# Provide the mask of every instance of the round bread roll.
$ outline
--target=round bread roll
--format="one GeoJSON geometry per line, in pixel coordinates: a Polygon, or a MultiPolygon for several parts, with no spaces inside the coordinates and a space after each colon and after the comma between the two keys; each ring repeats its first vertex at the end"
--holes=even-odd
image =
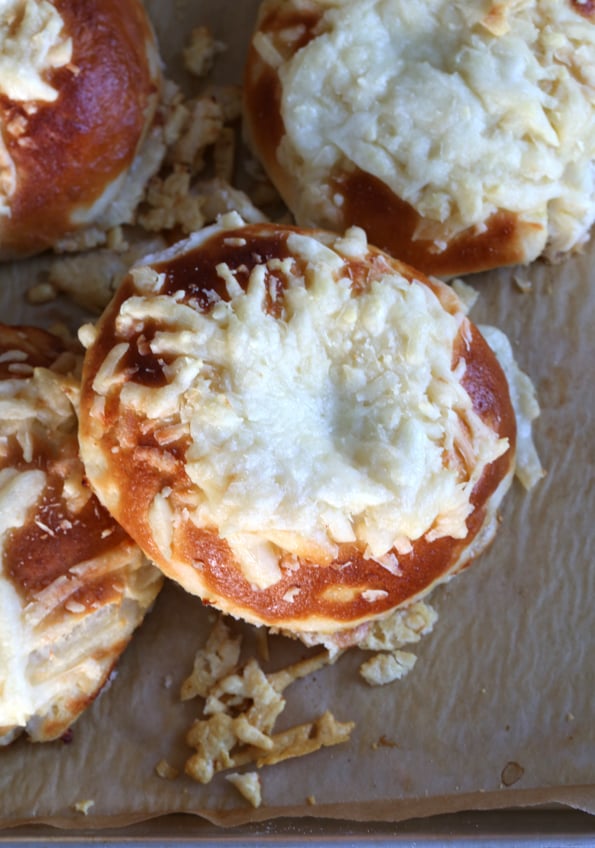
{"type": "Polygon", "coordinates": [[[265,0],[261,7],[246,66],[244,112],[247,138],[299,224],[341,230],[355,224],[365,229],[371,242],[427,273],[449,276],[531,261],[542,255],[553,261],[580,247],[588,238],[595,214],[595,6],[578,0],[524,0],[520,2],[429,0],[413,3],[406,0],[265,0]]]}
{"type": "Polygon", "coordinates": [[[160,588],[163,577],[94,497],[84,480],[84,470],[78,454],[77,421],[71,400],[76,401],[81,357],[56,337],[37,328],[1,326],[0,331],[0,665],[3,674],[0,689],[0,744],[7,744],[24,730],[32,741],[49,741],[60,737],[96,696],[160,588]]]}
{"type": "Polygon", "coordinates": [[[152,28],[140,0],[85,0],[75,3],[57,0],[6,0],[0,14],[0,259],[11,259],[33,254],[60,244],[68,236],[90,228],[104,230],[127,221],[147,177],[157,166],[161,151],[149,136],[158,104],[161,82],[160,61],[152,28]]]}
{"type": "Polygon", "coordinates": [[[215,225],[133,267],[97,326],[82,333],[85,346],[79,437],[88,479],[101,501],[165,574],[225,613],[312,641],[346,645],[358,641],[366,624],[415,599],[466,565],[488,543],[496,527],[496,510],[514,471],[516,422],[504,373],[480,333],[466,318],[457,294],[368,245],[363,231],[355,227],[343,236],[271,224],[246,225],[234,212],[215,225]]]}

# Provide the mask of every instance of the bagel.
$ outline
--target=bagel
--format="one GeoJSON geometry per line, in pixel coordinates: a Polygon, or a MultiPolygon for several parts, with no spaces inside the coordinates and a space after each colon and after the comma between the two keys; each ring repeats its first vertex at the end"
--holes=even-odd
{"type": "Polygon", "coordinates": [[[368,244],[363,232],[355,227],[343,236],[274,224],[246,224],[234,213],[186,240],[134,266],[96,327],[85,329],[79,439],[88,479],[99,499],[165,575],[227,614],[311,641],[348,645],[358,640],[367,624],[418,598],[462,568],[487,544],[495,531],[498,506],[514,472],[516,423],[505,374],[454,292],[368,244]]]}
{"type": "Polygon", "coordinates": [[[78,395],[81,354],[50,333],[37,328],[0,325],[0,663],[3,671],[0,683],[0,745],[9,743],[24,730],[32,741],[47,742],[62,736],[101,690],[134,631],[156,597],[162,583],[161,573],[148,562],[134,543],[107,513],[86,485],[82,463],[78,454],[77,421],[73,405],[78,395]]]}
{"type": "Polygon", "coordinates": [[[595,12],[593,4],[571,0],[525,0],[518,2],[427,0],[414,4],[405,0],[267,0],[261,5],[246,64],[244,87],[244,124],[248,141],[300,226],[319,226],[339,232],[355,224],[365,229],[371,242],[427,273],[447,277],[529,262],[541,256],[553,261],[581,248],[589,237],[595,214],[595,75],[595,12]]]}
{"type": "Polygon", "coordinates": [[[138,202],[146,180],[159,166],[163,149],[152,133],[161,89],[161,64],[153,30],[140,0],[82,0],[76,3],[57,0],[7,0],[0,15],[0,256],[1,260],[20,258],[53,248],[74,239],[97,241],[94,230],[104,231],[129,220],[132,206],[138,202]]]}

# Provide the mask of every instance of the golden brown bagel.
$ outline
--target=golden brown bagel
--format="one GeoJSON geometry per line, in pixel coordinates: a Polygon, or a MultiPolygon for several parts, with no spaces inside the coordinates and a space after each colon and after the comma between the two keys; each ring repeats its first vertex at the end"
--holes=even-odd
{"type": "Polygon", "coordinates": [[[74,3],[63,0],[9,0],[0,16],[0,259],[10,259],[36,253],[54,246],[67,236],[93,226],[103,230],[127,220],[131,198],[136,192],[124,181],[134,168],[142,170],[140,158],[155,155],[144,148],[155,115],[161,82],[160,62],[152,28],[140,0],[84,0],[74,3]]]}
{"type": "Polygon", "coordinates": [[[235,214],[133,268],[95,329],[87,332],[80,418],[80,444],[89,481],[102,502],[164,573],[224,612],[309,639],[356,642],[359,627],[420,596],[468,563],[487,543],[495,530],[496,510],[514,470],[516,424],[505,377],[490,348],[464,314],[464,307],[453,291],[368,245],[362,230],[354,229],[341,236],[272,224],[247,225],[235,214]]]}
{"type": "Polygon", "coordinates": [[[427,273],[449,276],[531,261],[541,255],[554,260],[582,245],[588,238],[595,215],[595,102],[593,98],[595,55],[595,12],[592,4],[565,0],[529,0],[524,3],[433,0],[412,4],[406,0],[265,0],[261,7],[245,70],[244,115],[247,138],[299,224],[342,231],[353,224],[363,227],[373,243],[427,273]]]}
{"type": "Polygon", "coordinates": [[[78,450],[76,416],[70,399],[77,399],[81,355],[56,337],[38,328],[0,326],[0,651],[0,744],[7,744],[24,729],[32,741],[49,741],[62,735],[96,696],[159,590],[162,581],[160,573],[146,561],[139,549],[102,507],[86,485],[78,450]]]}

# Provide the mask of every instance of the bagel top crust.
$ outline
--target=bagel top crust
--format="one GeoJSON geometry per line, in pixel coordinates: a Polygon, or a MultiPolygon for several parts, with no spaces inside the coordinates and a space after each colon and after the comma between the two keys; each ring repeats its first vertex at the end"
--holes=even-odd
{"type": "Polygon", "coordinates": [[[115,199],[122,180],[131,167],[155,115],[161,82],[160,59],[151,25],[140,0],[82,0],[78,2],[31,0],[21,3],[13,2],[0,24],[0,66],[6,78],[0,81],[0,258],[5,260],[32,254],[52,247],[62,237],[96,221],[115,199]],[[43,45],[35,53],[30,45],[43,45]]]}
{"type": "Polygon", "coordinates": [[[417,597],[468,562],[493,534],[496,508],[514,470],[516,424],[505,377],[492,352],[452,291],[367,244],[362,230],[350,230],[344,237],[270,224],[246,225],[235,215],[133,269],[87,341],[81,400],[80,442],[89,481],[104,504],[163,572],[206,601],[235,616],[295,633],[347,631],[417,597]]]}

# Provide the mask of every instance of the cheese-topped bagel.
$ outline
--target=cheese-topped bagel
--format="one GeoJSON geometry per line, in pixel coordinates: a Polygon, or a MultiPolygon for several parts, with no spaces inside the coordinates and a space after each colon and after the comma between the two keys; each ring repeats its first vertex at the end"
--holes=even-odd
{"type": "Polygon", "coordinates": [[[132,634],[156,596],[162,581],[160,572],[148,563],[138,548],[110,516],[85,484],[83,467],[78,454],[77,421],[71,400],[76,402],[81,357],[56,337],[37,328],[0,326],[0,613],[0,743],[5,744],[25,729],[33,741],[48,741],[61,736],[98,693],[132,634]]]}
{"type": "Polygon", "coordinates": [[[160,61],[152,28],[140,0],[82,0],[76,3],[60,0],[7,0],[0,11],[0,259],[9,259],[34,253],[52,247],[71,234],[93,227],[104,230],[128,220],[131,204],[139,201],[145,179],[160,163],[161,148],[151,136],[161,85],[160,61]]]}
{"type": "Polygon", "coordinates": [[[354,640],[353,628],[414,599],[463,566],[487,542],[495,528],[496,508],[514,470],[516,424],[505,377],[487,343],[466,317],[460,300],[445,284],[431,280],[367,244],[363,231],[354,228],[343,236],[271,224],[245,225],[235,214],[133,268],[95,329],[88,332],[81,399],[80,442],[88,477],[99,498],[163,572],[206,601],[235,616],[297,634],[342,634],[354,640]]]}
{"type": "Polygon", "coordinates": [[[588,238],[595,215],[595,11],[592,3],[575,0],[419,0],[264,0],[250,49],[245,76],[245,122],[250,142],[300,225],[322,226],[339,231],[352,224],[363,226],[372,242],[428,273],[454,275],[530,261],[541,255],[555,259],[581,246],[588,238]]]}

